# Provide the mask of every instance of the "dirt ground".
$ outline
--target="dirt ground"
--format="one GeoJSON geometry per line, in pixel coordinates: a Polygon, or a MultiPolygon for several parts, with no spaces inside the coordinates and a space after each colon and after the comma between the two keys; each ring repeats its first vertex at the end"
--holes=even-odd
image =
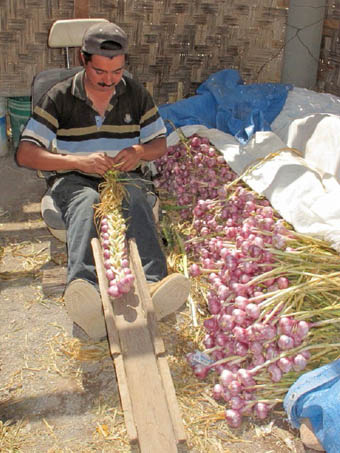
{"type": "MultiPolygon", "coordinates": [[[[53,295],[45,293],[42,285],[44,272],[49,269],[62,271],[65,264],[66,252],[65,246],[50,235],[40,217],[40,200],[45,188],[45,182],[38,179],[35,172],[19,168],[14,164],[13,151],[8,156],[0,158],[0,284],[1,288],[0,351],[0,452],[46,453],[129,452],[128,445],[113,365],[106,342],[94,343],[83,341],[73,337],[72,324],[64,308],[61,291],[53,295]]],[[[283,409],[279,408],[264,423],[257,423],[253,420],[246,421],[239,430],[231,431],[220,416],[221,408],[209,397],[207,383],[197,382],[186,367],[181,351],[193,347],[183,328],[183,320],[188,318],[189,310],[178,315],[177,319],[163,325],[161,331],[168,349],[170,366],[188,438],[188,451],[195,453],[211,452],[252,453],[313,453],[303,447],[297,432],[289,427],[283,409]]]]}

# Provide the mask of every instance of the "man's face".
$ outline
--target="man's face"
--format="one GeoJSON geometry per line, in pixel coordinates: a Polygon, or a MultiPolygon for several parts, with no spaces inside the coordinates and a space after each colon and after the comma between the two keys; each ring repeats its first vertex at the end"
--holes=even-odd
{"type": "Polygon", "coordinates": [[[123,75],[125,60],[125,55],[119,55],[112,58],[96,55],[92,55],[91,61],[90,61],[85,65],[86,81],[93,89],[103,92],[108,91],[113,91],[115,86],[119,83],[123,75]]]}

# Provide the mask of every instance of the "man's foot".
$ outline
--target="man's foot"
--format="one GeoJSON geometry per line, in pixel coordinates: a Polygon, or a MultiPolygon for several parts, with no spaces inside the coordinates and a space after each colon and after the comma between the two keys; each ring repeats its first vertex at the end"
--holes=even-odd
{"type": "Polygon", "coordinates": [[[101,299],[100,294],[92,284],[85,280],[78,279],[71,282],[67,287],[64,294],[64,298],[65,304],[68,314],[74,323],[75,323],[83,329],[89,337],[95,340],[100,340],[107,335],[101,299]]]}
{"type": "Polygon", "coordinates": [[[155,283],[148,283],[149,288],[153,303],[157,319],[160,320],[180,309],[186,301],[189,295],[190,289],[190,281],[181,274],[177,273],[169,275],[160,281],[155,283]]]}
{"type": "MultiPolygon", "coordinates": [[[[100,340],[107,335],[105,322],[100,294],[92,284],[85,280],[78,279],[71,282],[67,287],[64,294],[64,298],[66,309],[72,321],[76,324],[91,338],[95,340],[100,340]]],[[[190,281],[181,274],[174,273],[155,283],[149,283],[148,285],[154,306],[157,320],[161,320],[181,308],[188,298],[190,289],[190,281]]]]}
{"type": "Polygon", "coordinates": [[[92,340],[89,336],[79,325],[74,322],[73,323],[72,330],[72,334],[73,338],[76,338],[82,342],[88,342],[92,340]]]}

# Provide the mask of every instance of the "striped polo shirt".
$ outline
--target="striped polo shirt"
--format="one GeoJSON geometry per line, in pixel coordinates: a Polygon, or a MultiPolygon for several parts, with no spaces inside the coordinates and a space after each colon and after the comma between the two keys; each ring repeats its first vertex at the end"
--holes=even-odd
{"type": "Polygon", "coordinates": [[[31,116],[21,136],[21,140],[33,142],[37,145],[53,152],[64,154],[73,154],[84,155],[95,152],[104,152],[113,157],[122,149],[138,144],[145,144],[156,138],[166,137],[166,130],[164,123],[150,94],[141,84],[130,78],[124,76],[116,87],[115,93],[111,99],[104,117],[100,116],[92,106],[92,102],[86,96],[84,85],[84,79],[85,71],[83,70],[72,77],[58,83],[51,88],[35,107],[31,116]]]}

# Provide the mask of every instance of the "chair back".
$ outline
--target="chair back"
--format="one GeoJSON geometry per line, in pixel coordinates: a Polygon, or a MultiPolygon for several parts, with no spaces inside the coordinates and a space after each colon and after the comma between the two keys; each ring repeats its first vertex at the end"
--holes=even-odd
{"type": "Polygon", "coordinates": [[[54,68],[42,71],[34,77],[32,85],[32,109],[36,105],[41,98],[53,85],[70,77],[81,70],[81,66],[70,68],[68,48],[80,48],[82,44],[83,35],[89,27],[97,23],[104,22],[109,22],[105,19],[99,18],[92,18],[90,19],[74,19],[58,20],[53,23],[49,31],[48,40],[48,47],[53,48],[60,48],[64,50],[66,59],[65,60],[65,68],[54,68]]]}
{"type": "Polygon", "coordinates": [[[33,80],[32,87],[32,110],[35,107],[44,94],[46,94],[50,88],[51,88],[56,84],[72,76],[83,69],[81,66],[70,68],[55,68],[42,71],[35,76],[33,80]]]}

